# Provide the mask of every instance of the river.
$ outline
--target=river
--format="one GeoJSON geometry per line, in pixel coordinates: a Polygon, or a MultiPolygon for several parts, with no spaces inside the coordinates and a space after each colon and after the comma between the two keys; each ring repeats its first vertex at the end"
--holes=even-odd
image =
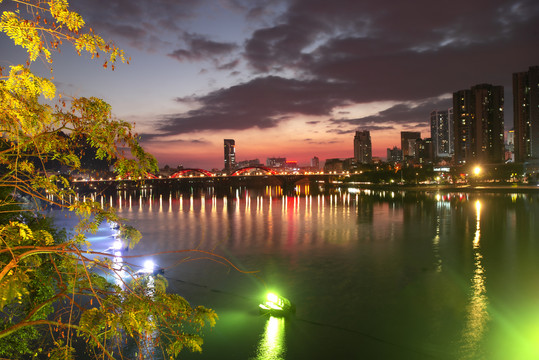
{"type": "MultiPolygon", "coordinates": [[[[278,187],[232,189],[223,196],[211,188],[160,195],[147,190],[133,194],[121,192],[111,197],[96,197],[97,201],[116,207],[120,215],[143,233],[143,239],[128,255],[147,255],[130,261],[138,266],[149,258],[165,269],[170,291],[181,294],[193,305],[205,305],[219,314],[217,325],[204,331],[203,354],[182,352],[181,359],[483,359],[539,359],[539,192],[521,193],[471,192],[467,193],[405,192],[362,190],[336,191],[330,194],[311,194],[307,185],[292,196],[284,196],[278,187]],[[256,307],[267,289],[278,292],[297,304],[297,314],[286,319],[261,316],[256,307]],[[214,252],[225,257],[242,270],[257,270],[256,276],[240,272],[200,253],[148,255],[179,249],[195,249],[214,252]]],[[[91,240],[96,250],[112,245],[104,227],[91,240]]]]}

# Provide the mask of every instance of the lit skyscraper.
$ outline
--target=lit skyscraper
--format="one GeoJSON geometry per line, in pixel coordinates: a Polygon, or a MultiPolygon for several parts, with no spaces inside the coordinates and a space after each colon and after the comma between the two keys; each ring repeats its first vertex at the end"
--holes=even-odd
{"type": "Polygon", "coordinates": [[[539,66],[533,66],[526,72],[513,73],[513,94],[514,116],[514,145],[515,161],[520,162],[528,161],[532,159],[539,160],[539,66]]]}
{"type": "Polygon", "coordinates": [[[477,161],[489,163],[499,163],[504,161],[504,114],[503,109],[504,105],[503,86],[494,86],[487,83],[474,86],[469,90],[461,90],[453,94],[454,128],[455,144],[454,142],[455,162],[461,164],[472,161],[477,161]]]}
{"type": "Polygon", "coordinates": [[[227,171],[234,169],[236,161],[235,156],[235,140],[231,139],[224,139],[224,170],[227,171]]]}
{"type": "Polygon", "coordinates": [[[354,157],[358,163],[364,164],[368,164],[372,163],[372,146],[370,134],[370,131],[356,131],[354,138],[354,157]]]}
{"type": "Polygon", "coordinates": [[[432,111],[430,115],[431,133],[432,142],[434,150],[434,156],[439,158],[452,156],[453,152],[453,109],[438,111],[432,111]]]}

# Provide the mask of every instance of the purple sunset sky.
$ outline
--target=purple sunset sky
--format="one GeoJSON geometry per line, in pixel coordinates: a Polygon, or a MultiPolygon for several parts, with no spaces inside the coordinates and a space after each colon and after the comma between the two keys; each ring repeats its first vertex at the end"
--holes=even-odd
{"type": "MultiPolygon", "coordinates": [[[[515,1],[486,0],[441,2],[433,1],[253,0],[157,0],[80,0],[70,2],[72,9],[79,11],[89,25],[106,38],[114,40],[132,58],[131,65],[119,65],[114,72],[99,70],[99,63],[78,58],[67,48],[55,57],[54,74],[60,88],[72,96],[98,96],[111,103],[116,116],[135,123],[144,146],[158,158],[160,165],[212,168],[223,168],[223,138],[235,138],[238,160],[283,156],[306,165],[314,155],[321,159],[353,157],[353,135],[356,130],[371,130],[374,156],[385,157],[386,147],[400,146],[400,130],[420,130],[423,137],[430,137],[429,112],[450,107],[452,93],[479,83],[488,83],[505,86],[505,129],[512,127],[512,73],[527,70],[529,66],[539,65],[539,2],[533,0],[515,1]]],[[[3,34],[0,39],[0,65],[5,66],[18,62],[21,54],[3,34]]],[[[0,8],[8,8],[6,0],[0,8]]]]}

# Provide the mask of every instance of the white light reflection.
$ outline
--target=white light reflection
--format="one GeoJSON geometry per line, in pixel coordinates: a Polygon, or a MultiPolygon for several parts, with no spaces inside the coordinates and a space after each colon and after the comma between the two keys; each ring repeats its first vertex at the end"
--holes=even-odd
{"type": "Polygon", "coordinates": [[[436,234],[433,240],[433,248],[435,259],[435,268],[437,272],[441,272],[442,270],[442,259],[440,255],[440,217],[438,214],[436,217],[436,234]]]}
{"type": "Polygon", "coordinates": [[[461,359],[472,359],[483,358],[483,354],[479,354],[481,341],[486,330],[486,326],[489,318],[487,312],[488,298],[486,294],[485,278],[485,271],[482,262],[482,255],[480,252],[480,224],[481,204],[479,200],[475,202],[476,214],[476,229],[473,241],[474,257],[474,273],[471,282],[471,296],[466,311],[466,323],[462,335],[461,344],[461,351],[462,355],[461,359]]]}
{"type": "Polygon", "coordinates": [[[256,360],[280,360],[285,358],[286,347],[285,344],[285,319],[281,317],[276,317],[270,316],[267,321],[256,352],[256,360]]]}

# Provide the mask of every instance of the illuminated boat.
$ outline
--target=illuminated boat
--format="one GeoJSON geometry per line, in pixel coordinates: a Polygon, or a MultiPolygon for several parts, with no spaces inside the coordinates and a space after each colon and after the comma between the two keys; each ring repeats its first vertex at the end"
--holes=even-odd
{"type": "Polygon", "coordinates": [[[154,276],[160,275],[164,275],[164,270],[163,268],[158,266],[151,260],[146,260],[142,269],[138,270],[135,274],[135,276],[149,275],[154,276]]]}
{"type": "Polygon", "coordinates": [[[266,296],[265,301],[259,305],[259,309],[260,313],[265,314],[276,316],[286,316],[295,313],[295,305],[291,303],[288,299],[273,293],[268,293],[266,296]]]}

